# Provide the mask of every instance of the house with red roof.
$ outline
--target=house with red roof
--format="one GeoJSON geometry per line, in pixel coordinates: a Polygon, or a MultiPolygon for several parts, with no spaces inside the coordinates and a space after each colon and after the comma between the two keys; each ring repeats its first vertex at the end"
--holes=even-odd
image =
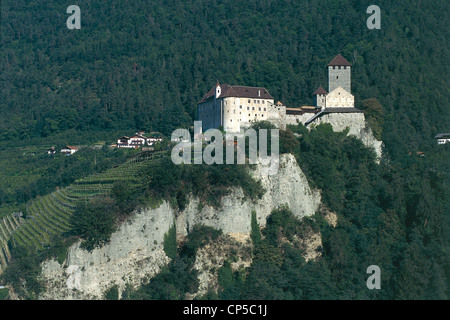
{"type": "Polygon", "coordinates": [[[65,146],[65,147],[61,149],[61,153],[68,155],[72,155],[73,154],[79,150],[77,147],[71,146],[65,146]]]}

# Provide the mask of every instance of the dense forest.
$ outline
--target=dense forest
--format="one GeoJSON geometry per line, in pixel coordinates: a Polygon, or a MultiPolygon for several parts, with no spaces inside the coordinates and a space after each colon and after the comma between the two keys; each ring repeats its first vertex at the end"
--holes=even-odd
{"type": "MultiPolygon", "coordinates": [[[[373,154],[356,139],[334,132],[326,124],[309,132],[302,126],[291,127],[281,135],[281,151],[293,153],[313,186],[323,190],[323,202],[340,217],[338,228],[327,227],[320,214],[301,222],[293,220],[287,207],[274,212],[261,235],[254,231],[254,263],[246,270],[233,273],[227,263],[219,272],[220,291],[202,298],[215,299],[448,299],[449,269],[448,257],[450,201],[448,160],[449,146],[438,146],[433,138],[436,133],[449,131],[448,48],[450,3],[446,1],[377,1],[381,11],[381,30],[369,30],[366,25],[368,2],[345,0],[274,1],[270,0],[106,1],[87,0],[78,2],[81,12],[81,30],[69,30],[66,26],[68,2],[48,1],[1,0],[0,86],[0,154],[1,169],[0,200],[10,206],[69,183],[74,179],[125,161],[126,154],[109,150],[86,150],[71,158],[42,156],[44,148],[17,153],[11,146],[34,147],[69,143],[88,144],[100,140],[111,141],[119,135],[139,130],[161,132],[168,137],[175,128],[192,126],[196,113],[196,104],[217,81],[230,84],[266,87],[274,98],[291,107],[311,104],[313,91],[320,85],[327,89],[327,63],[340,52],[352,65],[352,93],[357,107],[363,109],[374,132],[385,144],[384,160],[377,166],[373,154]],[[278,242],[281,237],[290,238],[305,228],[320,230],[323,238],[322,260],[306,263],[297,249],[278,242]],[[383,265],[383,290],[370,292],[358,286],[367,277],[361,268],[371,264],[383,265]]],[[[218,230],[199,229],[178,252],[169,251],[174,260],[153,282],[137,291],[125,292],[124,299],[181,299],[198,285],[191,270],[193,253],[204,241],[219,236],[218,230]]],[[[219,180],[207,181],[198,168],[173,168],[170,163],[162,163],[157,170],[150,165],[142,176],[158,174],[165,184],[147,185],[145,189],[167,198],[174,181],[190,182],[188,190],[208,200],[212,195],[198,193],[202,183],[217,184],[213,192],[221,192],[221,185],[245,183],[250,194],[259,191],[237,171],[227,176],[215,168],[209,168],[219,180]]],[[[20,273],[33,285],[29,292],[40,292],[39,284],[35,280],[38,263],[21,247],[4,278],[13,283],[20,273]]],[[[93,212],[102,213],[95,204],[77,209],[88,227],[93,212]]],[[[181,207],[185,202],[186,194],[181,193],[169,200],[181,207]]],[[[118,206],[128,195],[112,194],[112,206],[118,206]]],[[[86,235],[81,219],[73,234],[86,235]]],[[[55,242],[54,251],[61,252],[60,242],[55,242]]],[[[117,213],[125,209],[115,207],[111,212],[117,213]]],[[[114,219],[103,219],[111,226],[114,219]]],[[[118,297],[112,290],[107,296],[118,297]]]]}
{"type": "Polygon", "coordinates": [[[384,141],[390,151],[402,153],[427,147],[436,133],[448,130],[449,117],[447,77],[449,66],[447,15],[449,11],[449,1],[380,1],[382,25],[381,30],[369,30],[366,25],[368,2],[343,0],[275,1],[203,1],[83,1],[79,3],[82,25],[80,30],[69,30],[66,26],[68,4],[60,1],[11,1],[2,1],[0,79],[0,140],[6,141],[45,137],[70,129],[82,131],[89,129],[99,130],[124,129],[158,131],[169,134],[177,127],[191,125],[196,115],[196,104],[217,81],[224,83],[266,87],[274,97],[289,106],[299,106],[312,103],[312,92],[320,85],[327,87],[327,64],[339,52],[352,63],[352,90],[358,107],[365,98],[376,98],[384,108],[384,141]]]}

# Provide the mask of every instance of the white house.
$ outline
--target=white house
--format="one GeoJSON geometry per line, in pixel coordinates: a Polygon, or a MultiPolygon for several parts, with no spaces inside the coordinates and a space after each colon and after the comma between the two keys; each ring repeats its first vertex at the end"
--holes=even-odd
{"type": "Polygon", "coordinates": [[[137,148],[137,147],[144,146],[147,141],[147,138],[141,135],[135,135],[129,139],[128,144],[137,148]]]}
{"type": "Polygon", "coordinates": [[[443,144],[450,143],[450,133],[439,133],[433,138],[437,139],[437,142],[439,145],[443,144]]]}
{"type": "Polygon", "coordinates": [[[156,142],[160,142],[164,139],[160,138],[148,137],[145,137],[143,132],[138,132],[135,136],[131,137],[125,136],[122,137],[117,140],[117,147],[120,148],[137,148],[142,147],[146,145],[151,146],[156,142]]]}
{"type": "Polygon", "coordinates": [[[133,148],[136,147],[129,144],[129,139],[131,139],[127,136],[123,136],[117,140],[117,147],[120,148],[133,148]]]}
{"type": "Polygon", "coordinates": [[[147,144],[150,146],[152,146],[154,143],[163,141],[163,139],[162,138],[158,138],[150,137],[151,138],[147,138],[147,144]]]}
{"type": "Polygon", "coordinates": [[[61,149],[61,153],[68,155],[71,155],[78,151],[78,148],[73,146],[65,146],[65,147],[61,149]]]}

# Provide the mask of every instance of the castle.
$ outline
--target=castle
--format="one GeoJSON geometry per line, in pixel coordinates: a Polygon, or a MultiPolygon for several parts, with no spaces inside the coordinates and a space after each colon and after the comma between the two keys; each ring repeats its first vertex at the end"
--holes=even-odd
{"type": "Polygon", "coordinates": [[[332,125],[334,131],[343,131],[349,129],[348,133],[357,137],[366,145],[374,147],[377,157],[381,157],[381,141],[377,141],[365,121],[364,112],[354,107],[354,97],[351,93],[351,64],[339,53],[328,65],[328,92],[320,86],[313,94],[314,106],[303,106],[299,108],[287,107],[278,100],[277,104],[266,88],[261,87],[234,86],[217,83],[203,98],[198,104],[198,120],[202,122],[203,130],[222,127],[224,131],[235,133],[251,126],[254,122],[263,120],[271,122],[280,129],[285,129],[287,125],[303,124],[308,128],[321,123],[328,123],[332,125]]]}

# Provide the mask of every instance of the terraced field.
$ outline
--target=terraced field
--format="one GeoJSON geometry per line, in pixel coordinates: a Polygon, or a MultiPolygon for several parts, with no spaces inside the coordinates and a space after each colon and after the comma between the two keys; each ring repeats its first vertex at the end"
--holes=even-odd
{"type": "Polygon", "coordinates": [[[21,225],[24,221],[19,213],[15,213],[4,217],[0,220],[0,274],[2,274],[6,267],[9,260],[11,256],[9,250],[8,244],[8,240],[16,229],[21,225]]]}
{"type": "MultiPolygon", "coordinates": [[[[105,195],[109,193],[116,181],[125,181],[128,183],[135,183],[140,169],[149,161],[166,156],[165,152],[149,154],[136,157],[122,165],[112,168],[100,173],[76,181],[68,187],[59,189],[47,195],[35,199],[29,202],[24,217],[13,215],[5,217],[3,222],[0,221],[0,246],[7,248],[7,243],[13,246],[21,245],[36,251],[42,250],[49,246],[53,236],[63,234],[71,229],[71,218],[79,201],[85,200],[97,195],[105,195]]],[[[8,259],[8,253],[3,249],[0,253],[0,261],[4,270],[8,259]]]]}

